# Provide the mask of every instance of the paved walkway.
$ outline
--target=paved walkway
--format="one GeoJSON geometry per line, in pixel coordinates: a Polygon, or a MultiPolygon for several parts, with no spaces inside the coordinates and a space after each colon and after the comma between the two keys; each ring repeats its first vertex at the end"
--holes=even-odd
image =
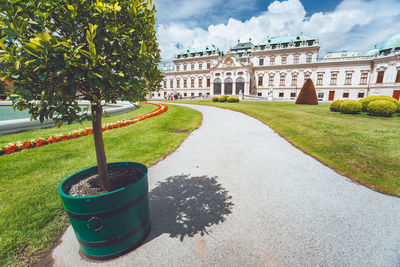
{"type": "MultiPolygon", "coordinates": [[[[256,120],[240,113],[211,107],[186,105],[202,112],[204,117],[202,126],[190,135],[178,150],[163,161],[149,169],[151,205],[152,233],[142,246],[126,255],[99,265],[114,266],[400,266],[400,199],[384,195],[352,182],[295,148],[268,127],[256,120]]],[[[80,258],[78,254],[78,245],[70,226],[52,255],[56,266],[86,266],[97,265],[80,258]]]]}

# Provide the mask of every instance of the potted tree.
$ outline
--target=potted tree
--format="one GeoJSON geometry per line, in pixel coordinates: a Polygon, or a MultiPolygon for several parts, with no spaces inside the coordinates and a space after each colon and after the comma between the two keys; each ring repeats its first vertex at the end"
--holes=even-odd
{"type": "Polygon", "coordinates": [[[70,176],[61,183],[59,191],[82,251],[88,257],[98,259],[114,257],[123,253],[138,245],[150,231],[147,191],[147,169],[143,164],[131,162],[107,163],[102,134],[102,122],[103,104],[113,103],[122,98],[133,102],[144,98],[150,91],[160,89],[161,75],[157,67],[160,60],[160,54],[154,29],[155,19],[155,8],[152,1],[134,0],[45,0],[39,1],[21,0],[19,1],[1,1],[0,6],[0,58],[2,65],[1,76],[14,83],[13,106],[19,110],[28,109],[33,119],[53,119],[57,124],[78,122],[88,118],[77,103],[81,98],[90,101],[91,116],[97,162],[97,166],[86,169],[70,176]],[[85,180],[93,185],[97,182],[101,194],[87,196],[85,192],[81,192],[75,197],[69,192],[85,180]]]}

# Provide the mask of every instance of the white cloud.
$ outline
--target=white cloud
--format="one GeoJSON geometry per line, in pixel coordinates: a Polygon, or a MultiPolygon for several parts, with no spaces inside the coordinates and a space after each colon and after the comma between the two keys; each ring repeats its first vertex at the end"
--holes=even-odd
{"type": "Polygon", "coordinates": [[[307,19],[305,9],[299,0],[288,0],[286,1],[275,1],[270,4],[263,13],[244,22],[231,18],[224,24],[211,25],[205,30],[199,27],[190,27],[182,22],[161,24],[158,28],[159,43],[162,52],[163,62],[171,62],[174,54],[183,49],[175,47],[178,42],[183,48],[214,44],[225,52],[231,46],[235,45],[238,39],[245,40],[252,38],[252,43],[259,43],[268,36],[282,36],[296,34],[302,32],[306,35],[319,38],[321,47],[320,56],[328,51],[351,50],[365,51],[373,48],[375,44],[379,45],[390,36],[400,32],[400,2],[393,0],[343,0],[334,11],[325,13],[316,13],[307,19]]]}

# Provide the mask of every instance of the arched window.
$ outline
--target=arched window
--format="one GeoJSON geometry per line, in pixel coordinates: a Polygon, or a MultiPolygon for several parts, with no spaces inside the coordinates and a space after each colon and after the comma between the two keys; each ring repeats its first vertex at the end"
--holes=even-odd
{"type": "Polygon", "coordinates": [[[236,83],[236,95],[239,95],[241,90],[242,94],[244,94],[244,85],[245,81],[242,77],[238,77],[240,78],[237,78],[236,83]]]}
{"type": "Polygon", "coordinates": [[[214,95],[220,95],[221,93],[221,80],[217,78],[217,79],[214,80],[214,85],[213,83],[214,89],[214,95]]]}
{"type": "Polygon", "coordinates": [[[226,80],[225,78],[224,87],[224,93],[227,95],[232,95],[233,81],[231,78],[227,78],[226,80]]]}

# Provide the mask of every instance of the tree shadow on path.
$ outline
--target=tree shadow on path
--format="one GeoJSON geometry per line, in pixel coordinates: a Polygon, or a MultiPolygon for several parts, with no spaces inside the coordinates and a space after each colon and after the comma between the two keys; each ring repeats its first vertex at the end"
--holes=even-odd
{"type": "Polygon", "coordinates": [[[181,175],[173,176],[166,179],[166,181],[161,182],[149,193],[150,197],[150,215],[152,226],[152,230],[145,242],[146,243],[165,233],[174,238],[179,238],[182,242],[185,237],[192,237],[198,233],[202,235],[208,234],[207,228],[215,224],[221,223],[225,221],[227,215],[231,213],[232,206],[231,197],[226,189],[221,186],[214,177],[203,176],[191,177],[188,175],[183,174],[181,175]]]}

